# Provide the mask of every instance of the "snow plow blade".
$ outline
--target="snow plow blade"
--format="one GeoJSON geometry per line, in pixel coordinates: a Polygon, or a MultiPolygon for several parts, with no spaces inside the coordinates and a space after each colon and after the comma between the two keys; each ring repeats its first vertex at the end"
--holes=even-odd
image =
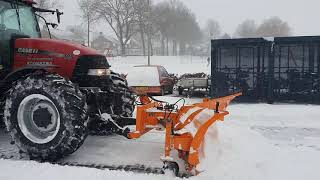
{"type": "Polygon", "coordinates": [[[144,96],[139,99],[143,103],[137,107],[136,131],[128,134],[128,138],[133,139],[139,138],[143,135],[154,129],[159,130],[165,130],[165,152],[161,159],[164,163],[164,170],[171,170],[177,175],[179,172],[179,167],[175,160],[171,157],[171,152],[175,149],[177,150],[180,158],[185,161],[185,169],[191,174],[196,175],[200,173],[197,169],[197,167],[200,163],[199,153],[201,145],[203,144],[204,138],[209,128],[217,121],[223,121],[225,116],[230,113],[226,110],[227,107],[234,98],[243,94],[241,92],[227,96],[214,99],[204,99],[203,102],[191,105],[182,106],[180,109],[176,108],[176,104],[164,104],[164,102],[149,98],[144,96]]]}

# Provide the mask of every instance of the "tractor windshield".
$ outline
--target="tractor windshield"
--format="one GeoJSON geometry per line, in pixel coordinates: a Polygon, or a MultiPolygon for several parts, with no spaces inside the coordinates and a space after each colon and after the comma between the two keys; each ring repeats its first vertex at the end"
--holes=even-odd
{"type": "Polygon", "coordinates": [[[11,34],[16,34],[27,35],[33,38],[39,38],[40,36],[40,32],[35,14],[31,6],[27,6],[23,4],[4,1],[0,1],[0,34],[5,34],[5,38],[11,38],[11,34]]]}

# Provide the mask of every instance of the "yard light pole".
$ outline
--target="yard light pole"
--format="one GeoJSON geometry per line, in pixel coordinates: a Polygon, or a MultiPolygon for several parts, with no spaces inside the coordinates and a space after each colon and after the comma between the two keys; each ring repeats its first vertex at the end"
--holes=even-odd
{"type": "MultiPolygon", "coordinates": [[[[147,10],[146,14],[147,12],[147,36],[148,52],[148,66],[152,65],[151,64],[151,21],[150,23],[151,19],[151,3],[150,1],[152,0],[147,0],[147,7],[148,5],[146,12],[147,10]]],[[[134,0],[128,0],[130,1],[134,4],[132,5],[135,6],[134,0]]],[[[145,13],[145,10],[143,10],[144,11],[145,13]]]]}
{"type": "Polygon", "coordinates": [[[88,20],[87,24],[88,23],[87,29],[88,27],[87,32],[88,30],[87,34],[88,33],[87,35],[88,41],[87,44],[88,42],[88,47],[90,47],[90,19],[89,14],[87,18],[89,18],[86,20],[88,20]]]}
{"type": "Polygon", "coordinates": [[[148,31],[147,29],[148,33],[148,66],[150,66],[151,65],[150,61],[151,57],[151,26],[150,19],[151,13],[150,0],[146,0],[148,1],[148,18],[147,27],[148,31]]]}

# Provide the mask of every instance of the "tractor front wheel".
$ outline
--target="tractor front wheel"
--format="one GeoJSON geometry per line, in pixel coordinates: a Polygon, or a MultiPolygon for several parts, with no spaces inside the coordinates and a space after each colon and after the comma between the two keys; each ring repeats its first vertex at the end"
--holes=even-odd
{"type": "Polygon", "coordinates": [[[26,78],[18,80],[11,90],[7,98],[5,107],[4,116],[6,126],[12,137],[15,144],[19,147],[21,151],[27,153],[31,159],[49,161],[53,161],[70,154],[76,151],[83,143],[87,135],[87,118],[85,97],[75,87],[72,83],[59,75],[51,74],[38,74],[36,75],[31,75],[26,78]]]}

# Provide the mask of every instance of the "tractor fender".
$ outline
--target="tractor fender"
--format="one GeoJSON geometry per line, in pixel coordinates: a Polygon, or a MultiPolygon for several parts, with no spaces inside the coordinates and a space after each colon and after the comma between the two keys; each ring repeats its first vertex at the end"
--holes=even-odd
{"type": "Polygon", "coordinates": [[[4,78],[3,83],[5,83],[1,86],[5,85],[4,86],[9,89],[13,82],[21,78],[34,73],[36,72],[38,73],[42,73],[49,72],[46,69],[46,67],[28,66],[29,67],[25,67],[17,69],[11,72],[4,78]]]}

